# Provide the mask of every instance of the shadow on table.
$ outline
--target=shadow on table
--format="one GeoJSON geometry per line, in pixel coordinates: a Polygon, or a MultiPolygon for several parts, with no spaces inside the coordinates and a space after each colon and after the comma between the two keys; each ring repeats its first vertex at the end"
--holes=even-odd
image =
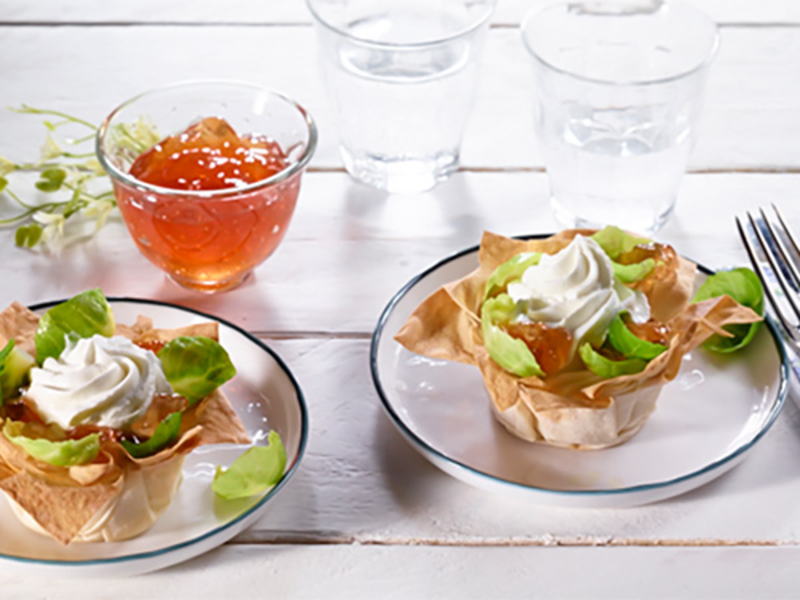
{"type": "Polygon", "coordinates": [[[378,466],[386,488],[390,491],[399,506],[409,511],[423,510],[429,508],[435,501],[431,494],[452,493],[448,484],[460,486],[464,485],[437,469],[416,451],[411,446],[394,427],[384,414],[376,421],[375,434],[378,466]]]}
{"type": "MultiPolygon", "coordinates": [[[[66,299],[86,289],[99,288],[109,297],[147,298],[176,304],[215,315],[225,315],[225,303],[230,303],[232,295],[241,296],[240,306],[252,307],[258,310],[261,322],[274,322],[278,320],[271,315],[276,311],[270,298],[264,291],[264,285],[258,285],[260,278],[268,279],[270,266],[267,262],[258,268],[240,287],[228,292],[216,294],[207,294],[185,289],[170,280],[166,274],[140,256],[130,240],[116,240],[105,249],[99,240],[94,239],[67,248],[58,256],[42,254],[33,258],[31,267],[32,275],[27,284],[31,300],[28,304],[66,299]]],[[[249,310],[243,310],[235,317],[236,324],[248,329],[249,310]]]]}
{"type": "Polygon", "coordinates": [[[441,241],[446,241],[455,249],[474,245],[479,241],[486,224],[479,212],[479,206],[475,201],[473,192],[463,173],[457,173],[451,179],[426,193],[405,195],[397,194],[392,195],[352,181],[345,194],[344,214],[346,218],[342,234],[345,239],[361,239],[379,236],[383,238],[435,238],[441,241]]]}
{"type": "Polygon", "coordinates": [[[250,321],[254,318],[259,323],[277,323],[281,322],[278,310],[270,294],[270,288],[263,282],[269,282],[274,272],[268,260],[256,268],[241,285],[229,291],[213,294],[207,294],[184,289],[165,278],[165,285],[170,286],[162,292],[167,297],[172,297],[176,303],[204,312],[214,315],[224,315],[237,325],[249,331],[253,331],[250,321]],[[237,304],[241,309],[234,315],[226,315],[230,312],[225,306],[230,305],[234,296],[238,296],[237,304]]]}

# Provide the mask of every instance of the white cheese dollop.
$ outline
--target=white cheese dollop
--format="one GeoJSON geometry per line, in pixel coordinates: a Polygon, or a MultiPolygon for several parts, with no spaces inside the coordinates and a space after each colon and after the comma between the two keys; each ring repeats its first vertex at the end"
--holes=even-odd
{"type": "Polygon", "coordinates": [[[144,415],[156,394],[171,394],[172,390],[164,375],[160,362],[154,353],[140,348],[125,338],[96,336],[69,342],[58,359],[47,358],[41,368],[31,369],[31,384],[25,395],[36,405],[36,410],[45,422],[57,424],[66,430],[85,423],[122,430],[144,415]]]}
{"type": "Polygon", "coordinates": [[[564,327],[573,334],[572,356],[581,344],[588,342],[595,346],[600,345],[606,336],[611,320],[622,310],[628,310],[634,323],[645,323],[650,317],[650,308],[645,294],[627,287],[615,278],[611,261],[599,245],[593,239],[577,235],[569,245],[554,255],[543,255],[538,265],[529,267],[522,275],[521,281],[508,285],[508,294],[518,303],[522,303],[524,310],[519,319],[543,323],[550,327],[564,327]]]}

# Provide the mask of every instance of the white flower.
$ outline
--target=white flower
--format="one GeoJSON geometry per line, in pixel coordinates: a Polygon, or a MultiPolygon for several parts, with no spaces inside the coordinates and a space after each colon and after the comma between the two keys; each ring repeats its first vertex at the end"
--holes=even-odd
{"type": "Polygon", "coordinates": [[[61,224],[63,230],[63,225],[65,218],[62,214],[56,213],[50,213],[39,211],[33,215],[34,220],[44,225],[56,225],[61,224]]]}
{"type": "Polygon", "coordinates": [[[48,133],[44,144],[41,149],[41,161],[46,162],[53,159],[61,157],[63,155],[63,151],[56,141],[48,133]]]}
{"type": "Polygon", "coordinates": [[[1,156],[0,157],[0,177],[3,177],[8,174],[16,170],[17,168],[16,164],[1,156]]]}
{"type": "Polygon", "coordinates": [[[99,231],[104,225],[108,215],[113,208],[113,203],[109,201],[97,200],[90,200],[82,212],[87,217],[96,219],[95,231],[99,231]]]}
{"type": "Polygon", "coordinates": [[[88,169],[94,174],[100,176],[105,175],[105,171],[100,163],[97,159],[88,159],[83,165],[88,169]]]}
{"type": "Polygon", "coordinates": [[[44,226],[41,239],[50,249],[57,253],[63,248],[64,238],[64,230],[66,219],[63,214],[57,213],[49,213],[40,211],[33,214],[34,220],[44,226]]]}

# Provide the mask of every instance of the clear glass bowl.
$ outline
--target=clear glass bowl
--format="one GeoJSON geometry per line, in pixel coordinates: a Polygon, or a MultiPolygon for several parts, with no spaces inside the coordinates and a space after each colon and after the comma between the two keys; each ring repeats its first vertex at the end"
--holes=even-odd
{"type": "Polygon", "coordinates": [[[317,129],[310,115],[296,102],[258,85],[225,81],[199,81],[180,83],[148,91],[123,103],[108,116],[98,132],[96,149],[99,161],[111,178],[118,206],[130,234],[144,256],[182,286],[207,293],[229,289],[241,283],[252,270],[272,254],[283,239],[295,208],[302,175],[317,146],[317,129]],[[278,144],[286,156],[286,166],[279,172],[265,179],[237,187],[212,190],[185,190],[162,187],[139,180],[130,173],[131,166],[145,148],[136,132],[153,128],[158,132],[149,143],[180,133],[206,117],[218,117],[227,121],[240,136],[248,134],[266,136],[278,144]]]}

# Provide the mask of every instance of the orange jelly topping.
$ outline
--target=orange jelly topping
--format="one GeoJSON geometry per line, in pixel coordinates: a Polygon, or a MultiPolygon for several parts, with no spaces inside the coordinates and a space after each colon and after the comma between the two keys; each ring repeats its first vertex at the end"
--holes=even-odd
{"type": "Polygon", "coordinates": [[[535,322],[533,323],[512,323],[504,326],[505,331],[513,337],[522,340],[528,347],[536,359],[539,365],[546,375],[552,375],[564,368],[569,361],[573,338],[571,333],[565,328],[559,327],[549,327],[542,323],[535,322]]]}
{"type": "Polygon", "coordinates": [[[665,324],[655,320],[651,319],[642,324],[635,324],[627,315],[623,320],[630,331],[639,338],[647,341],[664,345],[668,345],[670,332],[669,327],[665,324]]]}
{"type": "Polygon", "coordinates": [[[0,417],[14,421],[21,421],[27,423],[42,423],[42,421],[32,404],[27,398],[23,396],[15,401],[7,402],[0,407],[0,417]]]}
{"type": "Polygon", "coordinates": [[[168,137],[138,157],[130,168],[130,173],[141,181],[167,188],[189,190],[212,190],[239,187],[267,179],[287,167],[286,156],[278,144],[265,136],[254,134],[238,135],[226,121],[217,117],[209,117],[187,128],[184,132],[168,137]]]}
{"type": "Polygon", "coordinates": [[[676,281],[679,262],[677,254],[671,246],[655,243],[644,245],[638,245],[628,252],[621,255],[616,261],[624,265],[638,263],[649,258],[656,260],[656,268],[645,278],[635,283],[631,287],[646,294],[650,293],[658,282],[666,283],[676,281]]]}
{"type": "Polygon", "coordinates": [[[648,258],[652,258],[658,261],[669,263],[676,259],[676,254],[674,249],[670,246],[655,242],[648,244],[639,244],[629,251],[621,255],[617,260],[622,264],[631,264],[640,262],[648,258]]]}
{"type": "Polygon", "coordinates": [[[208,117],[165,139],[137,157],[129,171],[138,180],[178,192],[151,192],[120,182],[114,183],[118,204],[132,237],[143,254],[182,285],[207,292],[235,286],[273,252],[284,236],[294,210],[299,190],[300,170],[283,179],[248,190],[239,190],[244,186],[260,182],[286,170],[292,163],[277,142],[258,133],[240,135],[222,118],[208,117]],[[181,196],[183,190],[212,192],[222,190],[221,194],[181,196]]]}
{"type": "Polygon", "coordinates": [[[136,342],[137,346],[145,350],[148,350],[156,354],[166,345],[165,341],[154,340],[152,341],[141,342],[136,342]]]}

